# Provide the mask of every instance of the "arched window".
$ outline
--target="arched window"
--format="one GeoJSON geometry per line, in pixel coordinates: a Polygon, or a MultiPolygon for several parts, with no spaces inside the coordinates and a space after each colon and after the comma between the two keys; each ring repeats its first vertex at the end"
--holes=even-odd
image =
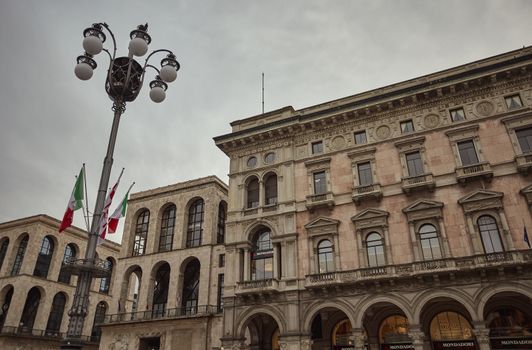
{"type": "Polygon", "coordinates": [[[319,273],[325,273],[334,271],[333,252],[333,248],[332,244],[329,240],[325,239],[320,242],[317,247],[319,273]]]}
{"type": "Polygon", "coordinates": [[[47,277],[51,262],[54,249],[54,243],[52,239],[48,236],[43,238],[41,246],[34,270],[33,274],[34,276],[47,277]]]}
{"type": "Polygon", "coordinates": [[[433,318],[430,324],[430,334],[432,342],[433,341],[468,340],[473,338],[473,333],[472,328],[468,320],[458,313],[450,311],[446,311],[438,314],[433,318]]]}
{"type": "Polygon", "coordinates": [[[372,232],[367,236],[366,241],[366,246],[369,266],[372,267],[384,266],[386,264],[384,252],[384,245],[381,237],[377,232],[372,232]]]}
{"type": "Polygon", "coordinates": [[[419,232],[420,241],[424,260],[431,260],[438,259],[442,258],[442,254],[437,231],[433,225],[429,224],[425,224],[420,227],[419,232]]]}
{"type": "Polygon", "coordinates": [[[133,256],[143,255],[145,254],[147,237],[148,233],[149,221],[150,214],[149,210],[145,210],[140,213],[137,219],[135,231],[133,252],[133,256]]]}
{"type": "Polygon", "coordinates": [[[103,302],[99,302],[96,307],[94,319],[91,334],[91,341],[95,342],[99,342],[101,334],[101,329],[99,325],[104,322],[107,309],[107,305],[103,302]]]}
{"type": "Polygon", "coordinates": [[[504,251],[496,221],[492,216],[484,215],[479,217],[477,221],[478,227],[483,245],[486,254],[492,253],[504,251]]]}
{"type": "Polygon", "coordinates": [[[201,245],[202,235],[203,228],[202,228],[204,217],[204,202],[202,199],[198,199],[193,202],[189,209],[188,221],[187,238],[186,247],[195,247],[201,245]]]}
{"type": "Polygon", "coordinates": [[[248,181],[246,188],[246,208],[254,208],[259,206],[259,183],[257,178],[255,177],[254,177],[248,181]]]}
{"type": "Polygon", "coordinates": [[[182,306],[186,314],[195,314],[197,310],[199,291],[200,268],[200,264],[198,260],[194,259],[187,264],[184,273],[183,283],[182,302],[182,306]]]}
{"type": "Polygon", "coordinates": [[[59,333],[60,329],[65,307],[66,301],[66,296],[62,293],[57,293],[54,297],[47,324],[46,329],[46,334],[53,333],[59,333]]]}
{"type": "Polygon", "coordinates": [[[277,188],[277,176],[274,174],[270,174],[266,179],[264,184],[265,192],[265,204],[268,205],[272,205],[277,204],[278,199],[277,188]]]}
{"type": "Polygon", "coordinates": [[[332,333],[332,343],[335,348],[341,349],[346,348],[350,348],[349,345],[351,345],[350,340],[351,335],[352,337],[352,327],[350,321],[347,319],[340,321],[334,326],[332,333]]]}
{"type": "Polygon", "coordinates": [[[32,330],[38,310],[39,304],[41,298],[41,294],[37,287],[32,287],[28,293],[27,298],[25,303],[20,321],[21,332],[28,332],[32,330]]]}
{"type": "Polygon", "coordinates": [[[266,230],[265,231],[261,231],[256,234],[253,243],[251,258],[251,280],[261,280],[273,278],[273,249],[270,232],[266,230]]]}
{"type": "Polygon", "coordinates": [[[168,263],[164,263],[157,271],[154,283],[152,316],[155,318],[163,317],[165,313],[168,296],[169,283],[170,271],[170,267],[168,263]]]}
{"type": "Polygon", "coordinates": [[[217,244],[221,244],[225,242],[225,225],[227,213],[226,212],[226,203],[222,201],[219,205],[218,214],[217,236],[217,244]]]}
{"type": "Polygon", "coordinates": [[[6,238],[0,243],[0,270],[1,268],[7,252],[7,249],[9,244],[9,240],[10,239],[6,238]]]}
{"type": "Polygon", "coordinates": [[[71,280],[71,273],[66,267],[68,263],[70,260],[75,258],[76,256],[76,251],[75,247],[71,244],[68,244],[65,248],[64,255],[60,272],[58,280],[60,282],[69,284],[71,280]]]}
{"type": "Polygon", "coordinates": [[[9,309],[13,294],[14,288],[10,285],[9,289],[5,295],[3,300],[1,309],[0,310],[0,330],[3,328],[7,315],[9,309]]]}
{"type": "Polygon", "coordinates": [[[163,252],[172,250],[172,246],[173,242],[175,225],[176,213],[176,206],[172,204],[164,210],[162,217],[161,226],[160,236],[159,241],[159,252],[163,252]]]}
{"type": "Polygon", "coordinates": [[[532,333],[532,317],[522,310],[512,307],[502,307],[496,309],[489,314],[486,320],[489,320],[490,337],[499,338],[508,338],[525,337],[532,333]]]}
{"type": "Polygon", "coordinates": [[[111,258],[107,258],[106,261],[106,265],[109,270],[109,277],[105,277],[101,279],[100,283],[99,292],[107,294],[109,293],[111,279],[112,275],[113,267],[113,262],[111,258]]]}
{"type": "Polygon", "coordinates": [[[19,274],[23,261],[28,242],[30,236],[26,235],[25,235],[23,239],[20,241],[12,268],[11,275],[14,276],[19,274]]]}
{"type": "Polygon", "coordinates": [[[406,342],[411,342],[408,334],[409,330],[409,323],[407,318],[401,315],[394,315],[386,318],[381,324],[379,331],[379,336],[381,344],[395,343],[406,342]]]}

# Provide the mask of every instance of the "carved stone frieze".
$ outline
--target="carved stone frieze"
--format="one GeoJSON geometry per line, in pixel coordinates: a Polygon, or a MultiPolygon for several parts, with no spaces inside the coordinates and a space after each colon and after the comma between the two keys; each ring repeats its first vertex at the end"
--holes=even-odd
{"type": "Polygon", "coordinates": [[[320,216],[312,221],[305,225],[305,227],[309,236],[315,236],[333,234],[338,234],[338,226],[341,221],[320,216]]]}
{"type": "Polygon", "coordinates": [[[460,199],[459,199],[458,203],[461,204],[465,213],[469,213],[482,210],[491,209],[497,209],[502,208],[502,201],[503,193],[499,192],[492,191],[486,190],[478,190],[460,199]]]}
{"type": "Polygon", "coordinates": [[[387,226],[387,218],[390,214],[388,212],[377,209],[370,209],[365,210],[358,214],[352,217],[351,219],[356,225],[357,229],[361,229],[373,227],[378,227],[387,226]]]}
{"type": "Polygon", "coordinates": [[[345,136],[340,135],[336,136],[331,140],[330,146],[332,150],[340,150],[346,147],[346,141],[344,137],[345,136]]]}
{"type": "Polygon", "coordinates": [[[430,200],[421,199],[412,204],[406,208],[403,209],[403,211],[407,216],[409,222],[411,222],[429,218],[442,218],[442,212],[443,204],[444,203],[430,200]]]}
{"type": "Polygon", "coordinates": [[[389,138],[391,134],[391,130],[389,126],[387,125],[382,125],[376,128],[375,134],[378,140],[384,140],[389,138]]]}
{"type": "Polygon", "coordinates": [[[437,127],[440,123],[440,116],[436,114],[432,113],[427,115],[423,118],[423,124],[426,129],[429,129],[437,127]]]}
{"type": "Polygon", "coordinates": [[[483,100],[476,104],[475,109],[478,114],[479,115],[484,117],[492,115],[495,110],[495,106],[492,102],[487,100],[483,100]]]}

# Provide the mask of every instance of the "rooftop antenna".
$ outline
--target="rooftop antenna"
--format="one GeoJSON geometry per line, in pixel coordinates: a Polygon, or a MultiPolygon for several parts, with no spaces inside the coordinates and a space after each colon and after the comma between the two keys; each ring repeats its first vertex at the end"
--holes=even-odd
{"type": "Polygon", "coordinates": [[[264,74],[262,71],[262,114],[264,114],[264,74]]]}

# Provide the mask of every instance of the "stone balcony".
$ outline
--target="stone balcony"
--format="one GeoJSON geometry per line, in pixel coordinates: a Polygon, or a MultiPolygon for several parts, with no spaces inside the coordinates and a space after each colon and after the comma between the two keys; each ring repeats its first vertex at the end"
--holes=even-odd
{"type": "Polygon", "coordinates": [[[331,272],[319,274],[313,274],[305,276],[305,288],[309,289],[314,288],[320,288],[344,284],[352,284],[370,282],[386,281],[399,278],[420,277],[424,275],[430,275],[447,274],[475,270],[484,270],[488,268],[503,268],[503,266],[532,264],[532,249],[517,251],[511,251],[455,258],[451,258],[414,262],[406,264],[384,266],[352,270],[331,272]]]}
{"type": "Polygon", "coordinates": [[[327,193],[319,194],[313,194],[306,197],[306,205],[307,209],[311,210],[311,211],[318,208],[327,207],[331,208],[330,207],[334,206],[334,197],[332,192],[325,192],[327,193]]]}
{"type": "Polygon", "coordinates": [[[273,278],[269,279],[259,280],[245,281],[237,282],[235,294],[239,295],[252,294],[268,294],[277,292],[279,288],[278,280],[273,278]]]}
{"type": "Polygon", "coordinates": [[[526,175],[527,174],[532,170],[532,152],[521,154],[515,157],[515,161],[516,165],[518,171],[526,175]]]}
{"type": "Polygon", "coordinates": [[[211,316],[222,312],[222,310],[215,306],[211,305],[201,305],[195,306],[177,308],[173,308],[157,310],[152,310],[133,312],[126,312],[115,314],[110,314],[106,315],[102,324],[132,323],[159,320],[175,319],[197,317],[202,317],[211,316]]]}
{"type": "Polygon", "coordinates": [[[352,194],[352,199],[355,204],[359,204],[363,201],[368,199],[372,199],[379,200],[382,198],[382,192],[380,184],[376,183],[374,184],[354,187],[352,194]]]}
{"type": "Polygon", "coordinates": [[[276,202],[275,204],[271,204],[250,208],[246,208],[242,210],[242,215],[245,216],[250,216],[261,215],[264,213],[275,213],[278,209],[278,205],[276,202]]]}
{"type": "Polygon", "coordinates": [[[422,174],[423,175],[411,176],[402,178],[401,186],[404,193],[408,194],[408,193],[416,191],[428,190],[431,191],[435,189],[435,184],[432,173],[422,174]]]}
{"type": "Polygon", "coordinates": [[[488,162],[484,162],[465,166],[457,167],[455,171],[456,173],[458,183],[464,183],[476,180],[480,178],[491,179],[493,176],[493,172],[488,162]]]}

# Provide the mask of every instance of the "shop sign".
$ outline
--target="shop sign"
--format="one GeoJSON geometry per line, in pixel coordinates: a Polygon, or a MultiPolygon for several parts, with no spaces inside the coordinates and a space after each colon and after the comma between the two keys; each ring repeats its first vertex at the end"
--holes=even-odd
{"type": "Polygon", "coordinates": [[[463,340],[459,341],[433,341],[433,349],[436,350],[475,350],[476,348],[475,342],[472,340],[463,340]]]}
{"type": "Polygon", "coordinates": [[[410,343],[404,343],[400,344],[382,344],[382,350],[414,350],[414,346],[410,343]]]}
{"type": "Polygon", "coordinates": [[[532,338],[499,338],[495,339],[491,338],[491,347],[494,349],[532,349],[532,338]]]}

